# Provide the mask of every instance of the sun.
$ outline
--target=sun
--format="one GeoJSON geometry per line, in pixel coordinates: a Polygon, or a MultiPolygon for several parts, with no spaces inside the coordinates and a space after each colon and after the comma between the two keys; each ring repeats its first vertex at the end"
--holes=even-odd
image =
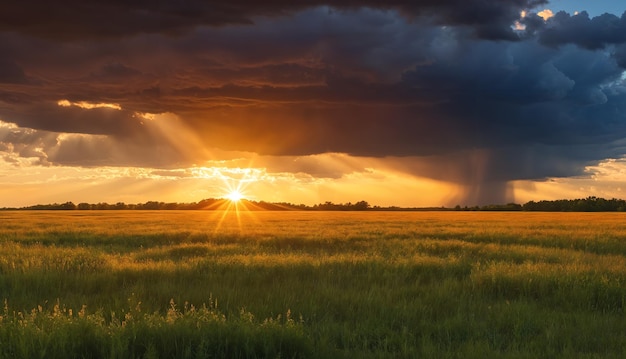
{"type": "Polygon", "coordinates": [[[229,193],[225,196],[225,197],[232,202],[238,202],[244,198],[243,194],[238,190],[233,190],[229,193]]]}

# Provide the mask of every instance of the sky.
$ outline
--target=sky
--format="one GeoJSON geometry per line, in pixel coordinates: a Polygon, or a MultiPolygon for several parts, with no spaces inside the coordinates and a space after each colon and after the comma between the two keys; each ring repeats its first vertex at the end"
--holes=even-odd
{"type": "Polygon", "coordinates": [[[585,197],[626,198],[626,3],[621,1],[529,0],[420,0],[250,1],[165,0],[161,1],[25,0],[0,3],[0,207],[19,207],[42,203],[190,202],[223,197],[237,188],[247,199],[310,205],[328,201],[339,203],[363,201],[382,206],[431,206],[478,205],[585,197]]]}

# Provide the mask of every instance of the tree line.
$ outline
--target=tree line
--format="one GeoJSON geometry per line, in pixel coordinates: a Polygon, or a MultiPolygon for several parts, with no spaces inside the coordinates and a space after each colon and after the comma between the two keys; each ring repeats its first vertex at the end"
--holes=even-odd
{"type": "Polygon", "coordinates": [[[76,204],[72,202],[45,204],[40,204],[18,208],[0,208],[4,210],[216,210],[228,208],[230,206],[237,206],[246,210],[276,210],[274,211],[286,210],[355,211],[367,210],[371,207],[368,202],[364,201],[337,204],[330,202],[321,203],[312,206],[282,202],[273,203],[262,201],[255,201],[243,199],[236,204],[227,199],[215,198],[205,199],[198,202],[187,203],[167,202],[149,201],[144,203],[134,204],[127,204],[123,202],[119,202],[111,204],[105,202],[95,203],[86,203],[84,202],[76,204]]]}
{"type": "Polygon", "coordinates": [[[366,201],[340,203],[326,202],[313,205],[295,204],[283,202],[273,203],[263,201],[241,200],[239,204],[234,204],[228,200],[219,198],[204,199],[198,202],[186,203],[150,201],[144,203],[130,204],[119,202],[113,204],[105,203],[81,203],[75,204],[71,202],[47,204],[40,204],[18,208],[0,208],[4,210],[215,210],[224,209],[235,205],[246,210],[271,210],[275,211],[288,210],[317,211],[446,211],[533,211],[556,212],[626,212],[626,200],[613,198],[607,199],[591,196],[586,198],[553,200],[530,201],[524,204],[509,203],[505,204],[495,204],[482,206],[462,207],[458,205],[452,208],[442,207],[412,208],[392,206],[386,207],[372,206],[366,201]]]}
{"type": "Polygon", "coordinates": [[[622,199],[606,199],[593,196],[586,197],[588,198],[572,199],[548,200],[534,201],[530,201],[524,204],[519,204],[511,203],[503,205],[490,205],[479,207],[462,207],[457,205],[454,210],[466,210],[470,211],[474,210],[487,211],[532,211],[555,212],[622,212],[626,211],[626,200],[622,199]]]}

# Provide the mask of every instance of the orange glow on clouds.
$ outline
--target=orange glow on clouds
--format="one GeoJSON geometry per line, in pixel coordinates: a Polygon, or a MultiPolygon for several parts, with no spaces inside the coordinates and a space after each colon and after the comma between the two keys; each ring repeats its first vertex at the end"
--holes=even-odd
{"type": "Polygon", "coordinates": [[[69,107],[73,106],[85,109],[104,108],[109,108],[117,110],[121,110],[122,109],[119,104],[105,103],[92,103],[84,101],[75,102],[71,102],[66,99],[62,99],[57,102],[57,105],[61,107],[69,107]]]}
{"type": "MultiPolygon", "coordinates": [[[[74,166],[57,164],[51,167],[46,157],[55,153],[56,147],[49,148],[47,153],[39,143],[29,148],[22,144],[4,143],[3,136],[42,136],[42,142],[55,143],[57,147],[67,141],[89,142],[110,140],[104,135],[39,132],[0,120],[0,207],[21,207],[35,204],[73,202],[143,203],[153,201],[190,203],[209,198],[229,198],[233,205],[242,199],[312,205],[329,201],[340,203],[366,201],[372,205],[413,207],[450,206],[462,189],[454,184],[410,175],[384,159],[352,156],[340,153],[331,153],[309,156],[284,157],[278,156],[259,156],[252,153],[207,151],[214,159],[205,160],[199,165],[182,165],[177,168],[162,168],[119,166],[74,166]]],[[[587,169],[587,176],[578,178],[554,179],[547,181],[514,181],[513,186],[515,199],[519,204],[530,200],[586,197],[590,192],[606,198],[623,197],[623,177],[626,172],[626,160],[608,160],[587,169]]],[[[182,127],[179,132],[182,137],[171,139],[175,146],[191,155],[202,151],[195,134],[182,127]]],[[[150,122],[163,123],[153,128],[166,134],[175,131],[159,114],[150,122]]],[[[246,201],[238,203],[241,208],[246,201]]]]}
{"type": "MultiPolygon", "coordinates": [[[[0,158],[0,207],[19,207],[41,203],[86,202],[90,203],[107,202],[143,203],[148,201],[179,202],[197,202],[206,198],[228,198],[235,206],[237,199],[246,198],[271,202],[286,202],[311,205],[328,201],[341,203],[367,200],[371,205],[390,206],[427,206],[455,205],[448,202],[460,191],[455,185],[416,177],[387,170],[375,170],[350,174],[339,178],[316,178],[305,174],[283,173],[271,173],[261,168],[241,168],[211,167],[164,170],[147,168],[115,167],[85,168],[58,166],[36,166],[23,159],[18,162],[9,162],[0,158]]],[[[591,190],[599,196],[610,198],[623,196],[623,181],[614,180],[626,169],[626,164],[622,161],[603,164],[589,178],[563,179],[554,179],[547,181],[517,181],[513,183],[515,198],[519,204],[532,200],[586,197],[591,190]]]]}
{"type": "Polygon", "coordinates": [[[550,9],[545,9],[541,11],[536,14],[543,19],[545,21],[546,21],[555,15],[554,14],[550,9]]]}

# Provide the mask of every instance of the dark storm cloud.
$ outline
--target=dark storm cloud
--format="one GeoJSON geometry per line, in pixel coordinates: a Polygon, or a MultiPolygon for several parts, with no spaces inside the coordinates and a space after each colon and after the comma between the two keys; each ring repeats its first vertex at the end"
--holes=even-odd
{"type": "Polygon", "coordinates": [[[279,87],[291,87],[313,85],[324,85],[327,72],[325,69],[305,66],[295,63],[285,63],[283,64],[272,64],[256,66],[234,68],[230,68],[219,65],[207,68],[204,72],[217,84],[231,83],[241,86],[266,86],[270,88],[279,87]]]}
{"type": "Polygon", "coordinates": [[[40,129],[48,131],[90,134],[109,134],[123,137],[129,134],[141,132],[141,120],[131,112],[109,108],[101,108],[85,109],[74,106],[68,107],[60,106],[56,103],[38,103],[34,104],[12,106],[8,111],[0,107],[0,117],[14,121],[23,127],[40,129]]]}
{"type": "Polygon", "coordinates": [[[15,62],[0,57],[0,83],[24,83],[27,81],[26,76],[22,68],[18,66],[15,62]]]}
{"type": "Polygon", "coordinates": [[[475,27],[478,36],[493,39],[511,39],[516,36],[510,29],[511,22],[517,19],[520,11],[548,2],[544,0],[516,0],[498,1],[476,0],[394,0],[381,2],[376,0],[304,0],[300,1],[282,0],[262,1],[250,0],[212,1],[202,0],[170,1],[122,0],[101,1],[95,0],[68,0],[52,2],[45,0],[26,0],[18,2],[5,1],[0,4],[0,31],[18,32],[40,37],[70,40],[90,38],[116,38],[148,33],[180,34],[197,26],[220,26],[236,24],[252,24],[258,16],[283,16],[308,8],[323,6],[349,10],[362,7],[385,9],[397,9],[410,16],[429,16],[437,18],[439,23],[451,25],[465,25],[475,27]]]}
{"type": "Polygon", "coordinates": [[[565,12],[561,11],[547,21],[545,25],[541,26],[543,30],[540,35],[540,41],[544,44],[552,46],[556,46],[566,44],[575,44],[588,49],[594,50],[603,48],[608,45],[621,44],[626,42],[626,11],[620,18],[616,15],[607,13],[593,18],[590,18],[587,12],[582,12],[576,15],[571,15],[565,12]]]}
{"type": "Polygon", "coordinates": [[[113,80],[118,79],[128,79],[138,75],[141,73],[139,70],[132,68],[120,63],[110,63],[102,66],[98,71],[93,74],[94,79],[100,80],[107,81],[107,79],[113,80]]]}
{"type": "MultiPolygon", "coordinates": [[[[33,9],[46,10],[48,17],[9,3],[0,5],[0,99],[0,119],[23,127],[60,132],[105,135],[92,141],[87,137],[67,137],[50,146],[48,160],[56,163],[173,166],[178,163],[203,163],[202,152],[192,149],[178,156],[171,139],[191,131],[204,147],[282,156],[300,156],[332,152],[386,158],[398,168],[418,175],[459,183],[466,189],[466,204],[506,201],[509,180],[579,175],[587,165],[626,154],[622,139],[626,137],[626,85],[622,76],[626,57],[624,16],[604,15],[593,19],[561,13],[546,22],[532,13],[523,20],[527,31],[511,30],[521,10],[543,1],[404,1],[378,2],[356,1],[318,2],[314,0],[294,3],[285,1],[216,3],[203,1],[161,2],[159,6],[140,2],[67,2],[62,11],[38,1],[27,1],[33,9]],[[180,120],[180,132],[160,120],[150,121],[140,113],[174,113],[180,120]],[[66,99],[71,102],[120,104],[121,109],[60,107],[57,101],[66,99]],[[150,159],[153,149],[163,150],[168,155],[150,159]]],[[[281,162],[281,169],[333,177],[363,169],[351,164],[324,169],[316,157],[295,163],[281,162]]]]}

